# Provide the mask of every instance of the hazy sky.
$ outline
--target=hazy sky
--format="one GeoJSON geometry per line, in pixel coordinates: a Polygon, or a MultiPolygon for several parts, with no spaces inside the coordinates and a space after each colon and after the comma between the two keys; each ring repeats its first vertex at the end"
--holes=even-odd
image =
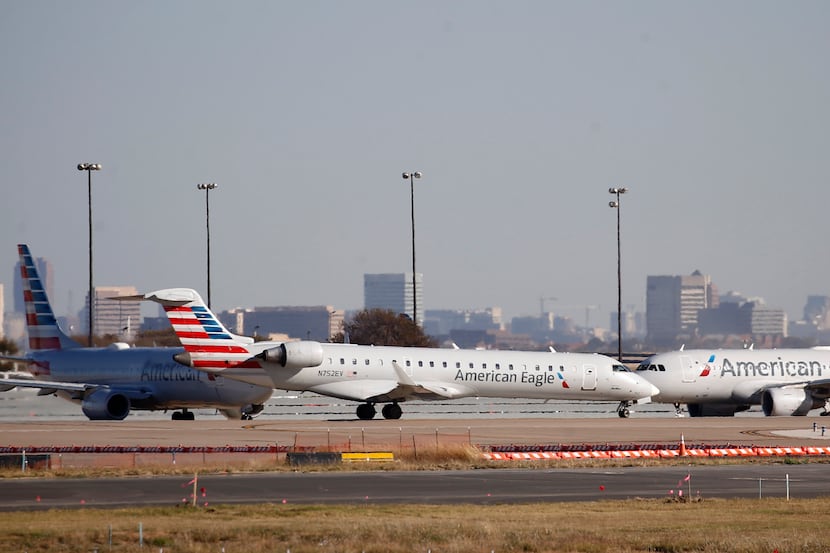
{"type": "Polygon", "coordinates": [[[623,303],[644,310],[647,274],[707,273],[720,288],[760,296],[800,320],[806,294],[830,294],[826,196],[830,182],[830,3],[825,1],[442,1],[393,2],[385,1],[0,1],[0,160],[3,168],[0,207],[0,276],[8,307],[18,242],[54,263],[56,310],[81,310],[88,282],[87,178],[75,168],[79,162],[101,162],[103,170],[92,175],[96,285],[136,285],[140,290],[191,286],[205,295],[205,205],[196,183],[215,182],[221,187],[210,194],[213,307],[329,304],[346,309],[363,307],[363,273],[410,271],[410,196],[402,171],[422,170],[415,192],[417,269],[425,274],[425,308],[502,307],[508,316],[538,313],[540,296],[555,296],[547,307],[582,319],[585,305],[600,305],[591,322],[608,326],[608,312],[616,307],[616,220],[608,187],[627,186],[622,208],[623,303]]]}

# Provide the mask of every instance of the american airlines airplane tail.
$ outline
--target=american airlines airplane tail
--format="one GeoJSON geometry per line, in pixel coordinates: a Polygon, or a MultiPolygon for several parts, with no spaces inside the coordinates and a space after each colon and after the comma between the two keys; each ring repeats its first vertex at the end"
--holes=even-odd
{"type": "Polygon", "coordinates": [[[82,347],[63,332],[58,325],[28,246],[20,243],[18,250],[21,264],[20,269],[23,286],[23,291],[29,340],[29,350],[34,351],[76,348],[82,347]]]}
{"type": "Polygon", "coordinates": [[[194,290],[177,288],[158,291],[138,298],[155,301],[161,304],[186,352],[176,355],[176,360],[185,365],[210,371],[211,369],[222,370],[230,367],[251,368],[259,368],[259,364],[251,358],[254,353],[245,346],[254,343],[253,338],[236,335],[227,330],[204,303],[200,295],[194,290]]]}

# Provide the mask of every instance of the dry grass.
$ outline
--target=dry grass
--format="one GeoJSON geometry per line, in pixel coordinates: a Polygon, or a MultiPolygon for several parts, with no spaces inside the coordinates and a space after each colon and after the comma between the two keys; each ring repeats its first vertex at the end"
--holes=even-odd
{"type": "Polygon", "coordinates": [[[117,476],[178,475],[215,473],[270,472],[280,471],[301,472],[341,471],[442,470],[491,469],[537,469],[622,467],[728,465],[740,463],[782,463],[793,464],[816,463],[830,463],[830,458],[824,456],[735,458],[725,457],[710,458],[698,457],[638,459],[585,459],[538,461],[487,461],[482,458],[480,450],[468,444],[446,445],[396,451],[392,448],[386,450],[395,452],[394,462],[359,462],[324,465],[315,464],[298,466],[291,466],[286,461],[284,455],[278,458],[240,454],[233,460],[211,461],[209,457],[204,461],[181,461],[172,465],[167,454],[159,455],[160,461],[136,465],[114,463],[108,466],[65,466],[61,468],[31,468],[24,472],[17,468],[0,468],[0,478],[36,477],[55,478],[75,478],[117,476]]]}
{"type": "Polygon", "coordinates": [[[710,500],[688,503],[651,500],[587,503],[474,506],[413,505],[317,506],[273,505],[107,510],[86,510],[4,513],[0,520],[3,551],[51,552],[128,551],[155,551],[192,553],[213,552],[332,552],[353,551],[400,553],[418,551],[462,552],[471,551],[522,552],[726,552],[747,553],[822,552],[830,549],[830,538],[825,531],[830,523],[830,499],[789,501],[768,499],[764,500],[710,500]],[[143,529],[144,549],[139,549],[139,523],[143,529]]]}

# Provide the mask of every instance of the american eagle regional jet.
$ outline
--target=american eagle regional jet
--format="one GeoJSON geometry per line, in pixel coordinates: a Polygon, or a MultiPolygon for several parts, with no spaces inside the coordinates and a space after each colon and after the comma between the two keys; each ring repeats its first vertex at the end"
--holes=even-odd
{"type": "Polygon", "coordinates": [[[4,356],[0,358],[25,363],[35,379],[11,378],[0,380],[0,392],[17,388],[37,388],[39,395],[54,394],[80,404],[84,414],[91,420],[123,420],[132,410],[174,410],[172,420],[193,420],[194,415],[189,408],[216,408],[228,418],[247,419],[260,412],[273,392],[271,386],[263,387],[237,381],[185,367],[173,360],[173,356],[183,352],[182,348],[130,347],[126,344],[115,344],[102,348],[82,347],[60,330],[27,245],[18,245],[29,339],[29,354],[22,357],[4,356]]]}
{"type": "Polygon", "coordinates": [[[361,402],[356,410],[357,418],[367,420],[375,417],[375,404],[383,403],[382,416],[388,419],[399,419],[402,413],[400,403],[409,400],[443,400],[478,396],[483,397],[607,401],[619,401],[618,415],[627,418],[631,405],[638,400],[647,400],[659,390],[613,359],[597,354],[543,352],[491,351],[321,343],[313,341],[279,342],[255,342],[252,338],[233,334],[225,328],[193,289],[175,288],[118,299],[155,301],[163,306],[185,350],[175,358],[189,367],[249,383],[285,390],[308,391],[337,398],[361,402]]]}
{"type": "Polygon", "coordinates": [[[678,416],[682,416],[680,404],[686,403],[691,417],[707,416],[733,416],[736,412],[745,411],[753,405],[761,405],[766,416],[804,416],[811,410],[824,406],[827,415],[830,396],[830,350],[826,348],[799,349],[767,349],[682,350],[652,355],[639,365],[637,372],[659,388],[659,393],[652,397],[654,402],[675,404],[678,416]]]}

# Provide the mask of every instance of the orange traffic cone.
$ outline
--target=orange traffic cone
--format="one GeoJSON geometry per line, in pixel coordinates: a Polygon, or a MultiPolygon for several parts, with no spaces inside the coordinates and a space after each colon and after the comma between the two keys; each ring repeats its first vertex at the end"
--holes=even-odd
{"type": "Polygon", "coordinates": [[[684,437],[682,433],[681,435],[680,447],[679,454],[681,456],[687,456],[687,454],[684,437]]]}

